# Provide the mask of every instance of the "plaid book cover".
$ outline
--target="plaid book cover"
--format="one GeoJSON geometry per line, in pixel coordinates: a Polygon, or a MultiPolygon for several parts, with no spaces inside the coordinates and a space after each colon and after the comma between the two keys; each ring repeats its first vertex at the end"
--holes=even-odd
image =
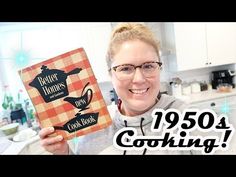
{"type": "Polygon", "coordinates": [[[41,128],[42,127],[54,126],[56,130],[55,135],[61,134],[64,138],[68,140],[74,137],[83,135],[108,127],[112,122],[103,97],[84,49],[82,47],[74,50],[44,61],[23,69],[19,71],[20,76],[31,100],[34,105],[41,128]]]}

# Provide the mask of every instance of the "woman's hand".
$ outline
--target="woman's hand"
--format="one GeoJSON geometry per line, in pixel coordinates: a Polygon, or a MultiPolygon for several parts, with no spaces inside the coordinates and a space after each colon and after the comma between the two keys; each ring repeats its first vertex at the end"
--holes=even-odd
{"type": "Polygon", "coordinates": [[[53,127],[48,127],[40,130],[39,134],[40,140],[41,145],[43,146],[45,150],[52,153],[56,155],[64,155],[69,154],[69,146],[66,140],[65,141],[61,135],[60,135],[53,137],[48,136],[50,135],[55,131],[53,127]]]}

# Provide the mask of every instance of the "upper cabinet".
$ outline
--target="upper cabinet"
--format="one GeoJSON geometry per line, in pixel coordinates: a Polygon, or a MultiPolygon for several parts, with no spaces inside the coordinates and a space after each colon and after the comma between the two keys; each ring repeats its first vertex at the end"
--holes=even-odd
{"type": "Polygon", "coordinates": [[[206,26],[207,46],[208,56],[209,60],[212,60],[212,64],[215,65],[228,64],[232,63],[236,63],[236,23],[207,23],[206,26]]]}
{"type": "Polygon", "coordinates": [[[163,47],[171,50],[171,54],[168,56],[171,70],[183,71],[184,70],[194,69],[227,64],[234,63],[236,62],[236,23],[164,23],[163,28],[163,47]]]}

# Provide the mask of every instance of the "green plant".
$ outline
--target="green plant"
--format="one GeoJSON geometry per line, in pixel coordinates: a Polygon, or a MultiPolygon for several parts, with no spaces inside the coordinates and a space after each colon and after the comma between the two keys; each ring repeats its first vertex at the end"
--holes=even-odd
{"type": "Polygon", "coordinates": [[[2,102],[2,106],[6,111],[9,107],[11,110],[13,107],[14,101],[12,96],[7,96],[5,93],[3,103],[2,102]]]}
{"type": "Polygon", "coordinates": [[[20,94],[21,90],[19,90],[18,97],[18,103],[15,102],[13,96],[10,95],[12,94],[7,94],[7,92],[5,92],[4,97],[4,99],[2,105],[3,109],[7,110],[10,109],[11,111],[18,110],[22,108],[22,104],[20,103],[19,102],[20,98],[20,94]]]}
{"type": "Polygon", "coordinates": [[[22,104],[20,103],[15,103],[15,102],[12,96],[4,95],[4,99],[2,105],[3,109],[8,110],[8,109],[13,110],[18,110],[22,108],[22,104]]]}

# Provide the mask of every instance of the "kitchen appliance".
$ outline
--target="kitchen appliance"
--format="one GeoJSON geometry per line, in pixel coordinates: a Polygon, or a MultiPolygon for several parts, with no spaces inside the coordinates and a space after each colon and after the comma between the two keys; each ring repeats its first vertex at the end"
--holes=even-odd
{"type": "Polygon", "coordinates": [[[217,71],[213,71],[211,77],[212,88],[215,89],[217,89],[217,86],[220,84],[228,84],[232,85],[233,88],[235,88],[235,83],[233,82],[233,78],[236,74],[234,71],[226,70],[221,70],[217,71]]]}

